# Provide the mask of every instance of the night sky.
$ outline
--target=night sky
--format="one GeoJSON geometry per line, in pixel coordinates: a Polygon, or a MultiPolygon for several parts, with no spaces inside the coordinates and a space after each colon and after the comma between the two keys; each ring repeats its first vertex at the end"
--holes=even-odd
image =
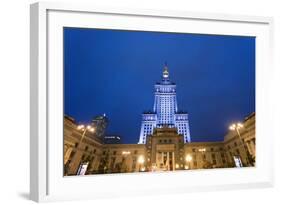
{"type": "Polygon", "coordinates": [[[177,94],[178,108],[189,113],[191,141],[215,141],[222,140],[232,122],[243,121],[244,117],[255,111],[255,37],[249,37],[167,33],[130,31],[64,28],[64,104],[65,114],[71,116],[79,123],[89,123],[94,116],[105,113],[109,119],[108,134],[116,134],[121,135],[123,143],[137,143],[139,138],[142,111],[152,110],[154,101],[154,83],[161,81],[163,66],[167,62],[170,74],[170,79],[177,84],[177,94]]]}

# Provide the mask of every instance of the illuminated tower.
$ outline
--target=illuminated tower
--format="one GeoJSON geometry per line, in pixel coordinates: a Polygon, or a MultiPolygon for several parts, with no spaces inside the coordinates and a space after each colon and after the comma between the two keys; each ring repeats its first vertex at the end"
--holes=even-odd
{"type": "Polygon", "coordinates": [[[182,134],[184,137],[184,142],[186,143],[190,142],[190,135],[188,118],[188,114],[185,112],[178,112],[177,102],[176,95],[176,84],[171,82],[169,78],[169,73],[167,65],[165,65],[162,76],[162,80],[160,83],[156,83],[154,87],[154,92],[155,94],[153,111],[149,112],[144,112],[142,115],[142,121],[140,135],[138,144],[142,144],[146,143],[146,137],[153,133],[153,129],[156,127],[177,127],[178,134],[182,134]]]}

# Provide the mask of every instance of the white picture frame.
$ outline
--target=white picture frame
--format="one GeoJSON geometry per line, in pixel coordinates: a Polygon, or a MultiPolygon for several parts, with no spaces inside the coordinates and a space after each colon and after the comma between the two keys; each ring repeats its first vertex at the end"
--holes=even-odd
{"type": "Polygon", "coordinates": [[[248,16],[178,11],[165,11],[117,8],[98,8],[94,5],[63,3],[44,3],[31,4],[30,26],[30,75],[31,79],[30,88],[30,116],[31,122],[30,133],[30,198],[38,202],[45,201],[83,199],[91,199],[107,197],[140,195],[147,194],[179,193],[191,191],[200,191],[273,186],[273,162],[272,158],[273,136],[270,123],[273,114],[266,109],[272,104],[266,96],[271,92],[272,65],[273,25],[273,19],[269,17],[248,16]],[[62,96],[63,69],[62,52],[62,26],[106,28],[114,28],[132,30],[169,31],[196,33],[234,35],[256,36],[256,108],[257,160],[255,168],[205,170],[184,172],[121,174],[101,176],[63,177],[62,152],[63,127],[62,96]]]}

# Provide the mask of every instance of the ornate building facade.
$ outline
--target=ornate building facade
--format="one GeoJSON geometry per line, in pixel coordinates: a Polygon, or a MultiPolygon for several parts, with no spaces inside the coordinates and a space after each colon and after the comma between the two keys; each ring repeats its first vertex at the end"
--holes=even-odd
{"type": "Polygon", "coordinates": [[[255,113],[253,113],[245,118],[239,131],[235,130],[231,130],[224,136],[224,141],[216,142],[195,142],[185,143],[183,134],[179,134],[176,127],[163,126],[159,128],[156,127],[153,131],[153,133],[148,135],[145,144],[106,144],[98,137],[94,133],[88,132],[84,133],[78,129],[79,125],[75,123],[74,119],[68,117],[64,117],[64,171],[65,175],[79,175],[82,166],[86,166],[85,174],[118,173],[153,171],[165,171],[182,170],[199,169],[218,168],[241,167],[255,166],[255,113]]]}
{"type": "Polygon", "coordinates": [[[163,127],[167,126],[172,128],[176,128],[178,134],[182,134],[184,137],[184,143],[187,143],[191,141],[190,136],[189,123],[188,118],[188,114],[185,112],[179,112],[178,109],[176,93],[176,84],[170,81],[168,68],[166,64],[162,75],[162,79],[160,83],[156,83],[154,87],[154,104],[153,111],[149,112],[142,113],[142,118],[141,129],[139,139],[139,144],[145,144],[147,140],[147,136],[152,134],[154,129],[163,127]]]}

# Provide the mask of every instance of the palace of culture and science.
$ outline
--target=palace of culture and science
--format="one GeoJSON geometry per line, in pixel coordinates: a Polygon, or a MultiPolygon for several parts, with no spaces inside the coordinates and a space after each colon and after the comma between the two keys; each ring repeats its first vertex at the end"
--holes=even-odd
{"type": "Polygon", "coordinates": [[[73,175],[98,174],[136,172],[165,171],[218,168],[239,167],[244,167],[255,166],[256,149],[255,146],[255,113],[252,113],[245,117],[243,122],[232,125],[224,137],[224,141],[210,142],[192,142],[190,132],[188,113],[179,111],[177,103],[176,90],[176,84],[171,82],[167,65],[165,65],[163,70],[161,82],[155,84],[154,89],[154,105],[152,111],[142,113],[140,134],[138,143],[134,144],[122,144],[122,137],[117,135],[110,135],[105,131],[109,121],[105,114],[95,117],[88,125],[79,125],[71,116],[64,116],[64,176],[73,175]]]}
{"type": "Polygon", "coordinates": [[[162,77],[162,81],[160,83],[156,83],[154,87],[154,95],[155,93],[153,112],[146,112],[142,114],[142,121],[140,135],[139,140],[139,144],[145,144],[147,136],[152,134],[154,129],[157,128],[168,127],[172,128],[173,127],[177,128],[178,134],[182,134],[184,137],[184,142],[186,143],[190,142],[190,133],[188,119],[188,114],[184,112],[179,112],[178,110],[176,92],[176,84],[171,82],[169,78],[169,73],[167,65],[165,65],[162,77]]]}

